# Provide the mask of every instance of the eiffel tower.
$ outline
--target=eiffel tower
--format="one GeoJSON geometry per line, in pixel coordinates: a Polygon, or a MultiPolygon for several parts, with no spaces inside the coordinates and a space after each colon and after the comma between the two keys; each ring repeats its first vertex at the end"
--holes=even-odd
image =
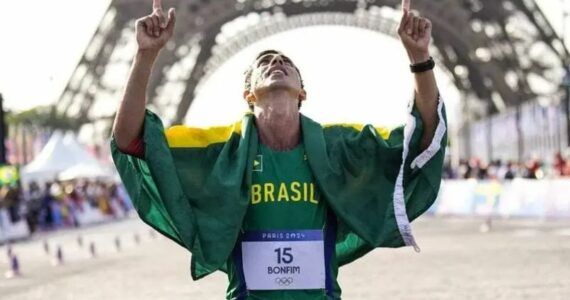
{"type": "MultiPolygon", "coordinates": [[[[495,114],[505,107],[513,107],[525,102],[546,97],[562,99],[563,95],[559,87],[564,74],[564,66],[569,57],[568,51],[549,23],[544,14],[533,0],[414,0],[412,6],[433,22],[433,55],[438,64],[452,79],[461,94],[462,100],[482,109],[470,109],[465,117],[473,120],[495,114]],[[529,81],[531,77],[540,80],[556,92],[546,94],[533,88],[529,81]]],[[[401,0],[165,0],[162,7],[175,7],[177,12],[177,29],[175,35],[158,58],[149,85],[148,105],[171,124],[180,124],[184,119],[193,101],[196,88],[229,58],[250,44],[266,37],[292,29],[317,25],[344,25],[376,31],[395,37],[401,0]],[[225,25],[239,29],[230,35],[223,29],[225,25]]],[[[151,0],[113,0],[110,5],[68,83],[57,104],[57,110],[84,123],[99,123],[108,133],[136,47],[134,36],[135,20],[150,13],[151,0]]]]}

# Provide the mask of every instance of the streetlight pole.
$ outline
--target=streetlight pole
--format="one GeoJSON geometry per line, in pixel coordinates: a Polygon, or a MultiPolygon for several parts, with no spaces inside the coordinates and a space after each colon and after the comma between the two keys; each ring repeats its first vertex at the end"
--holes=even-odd
{"type": "Polygon", "coordinates": [[[564,89],[564,98],[563,102],[564,106],[564,113],[566,117],[566,147],[570,147],[570,67],[569,67],[567,62],[564,63],[564,67],[565,73],[564,78],[562,81],[562,86],[564,89]]]}
{"type": "Polygon", "coordinates": [[[5,123],[3,101],[3,97],[1,93],[0,96],[0,165],[6,164],[7,163],[6,154],[6,148],[5,144],[6,132],[7,132],[5,123]]]}
{"type": "Polygon", "coordinates": [[[570,67],[569,63],[570,63],[568,56],[566,55],[567,51],[566,40],[566,26],[568,16],[568,12],[565,5],[566,1],[565,0],[561,0],[562,12],[562,21],[561,38],[562,44],[565,50],[562,54],[565,73],[562,83],[562,87],[564,88],[564,96],[563,103],[564,113],[566,124],[566,148],[570,147],[570,67]]]}

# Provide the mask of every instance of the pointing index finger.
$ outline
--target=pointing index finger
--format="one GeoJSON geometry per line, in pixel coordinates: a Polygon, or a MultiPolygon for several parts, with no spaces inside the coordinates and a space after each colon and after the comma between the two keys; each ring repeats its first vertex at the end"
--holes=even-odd
{"type": "Polygon", "coordinates": [[[162,9],[162,0],[153,0],[153,10],[162,9]]]}
{"type": "MultiPolygon", "coordinates": [[[[409,11],[410,9],[411,4],[411,0],[402,0],[402,9],[405,11],[409,11]]],[[[159,1],[161,0],[157,0],[159,1]]]]}

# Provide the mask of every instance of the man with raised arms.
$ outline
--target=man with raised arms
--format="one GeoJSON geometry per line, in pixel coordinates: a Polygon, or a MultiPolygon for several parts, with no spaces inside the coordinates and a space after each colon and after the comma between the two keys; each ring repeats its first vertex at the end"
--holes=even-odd
{"type": "Polygon", "coordinates": [[[369,126],[340,124],[324,127],[301,114],[300,107],[307,97],[300,71],[291,58],[278,51],[268,50],[260,53],[245,73],[244,98],[251,110],[242,120],[226,127],[198,128],[175,126],[164,131],[159,117],[145,109],[147,83],[157,56],[174,32],[176,12],[172,9],[165,15],[160,0],[154,0],[152,14],[136,21],[136,35],[138,48],[115,122],[112,146],[114,160],[142,220],[192,253],[191,274],[196,280],[218,270],[227,272],[229,280],[227,299],[341,299],[341,290],[337,280],[338,267],[357,259],[377,247],[417,246],[409,223],[428,209],[435,199],[439,188],[446,141],[445,108],[439,96],[433,71],[434,63],[429,53],[432,27],[430,21],[410,12],[410,1],[403,0],[402,16],[398,33],[410,60],[410,68],[415,80],[415,96],[406,125],[390,130],[369,126]]]}

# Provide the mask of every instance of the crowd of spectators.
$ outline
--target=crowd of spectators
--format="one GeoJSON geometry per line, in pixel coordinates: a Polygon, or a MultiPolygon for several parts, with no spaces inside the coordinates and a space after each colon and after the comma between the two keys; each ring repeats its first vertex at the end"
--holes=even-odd
{"type": "Polygon", "coordinates": [[[444,168],[444,179],[478,179],[483,180],[487,179],[510,180],[515,178],[536,179],[570,177],[570,159],[566,159],[558,152],[548,164],[545,160],[536,158],[527,160],[526,162],[519,162],[495,160],[489,163],[475,157],[468,160],[464,160],[460,161],[459,166],[454,168],[449,162],[446,162],[444,168]]]}
{"type": "Polygon", "coordinates": [[[64,182],[49,182],[41,186],[35,182],[30,183],[28,188],[24,191],[18,186],[5,186],[0,189],[0,208],[7,210],[12,223],[25,219],[31,231],[47,231],[61,228],[76,227],[80,225],[78,219],[82,213],[97,211],[104,217],[119,218],[125,216],[133,208],[130,200],[123,187],[114,183],[79,180],[64,182]]]}

